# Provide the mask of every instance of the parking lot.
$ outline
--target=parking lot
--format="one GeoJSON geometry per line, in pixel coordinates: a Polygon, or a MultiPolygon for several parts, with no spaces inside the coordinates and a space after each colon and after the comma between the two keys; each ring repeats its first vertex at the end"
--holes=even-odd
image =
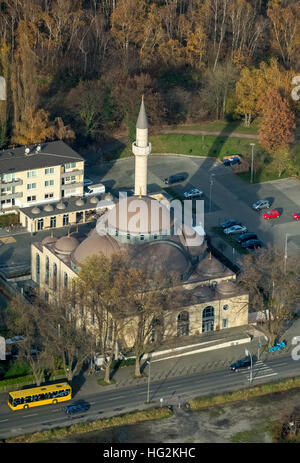
{"type": "MultiPolygon", "coordinates": [[[[211,228],[217,226],[223,221],[230,218],[236,219],[243,223],[250,231],[256,233],[261,241],[266,245],[276,245],[279,249],[284,250],[287,238],[288,255],[294,255],[300,252],[300,223],[291,218],[293,213],[300,212],[300,185],[298,181],[291,179],[285,179],[268,182],[261,184],[247,184],[234,174],[230,167],[226,167],[210,158],[162,155],[150,155],[148,162],[148,189],[149,193],[157,192],[169,186],[177,194],[182,196],[184,192],[192,188],[198,188],[204,192],[205,227],[207,233],[212,232],[211,228]],[[268,199],[271,203],[271,208],[277,209],[281,214],[278,219],[264,220],[262,216],[263,211],[255,212],[250,206],[259,199],[268,199]],[[167,186],[163,182],[164,178],[177,173],[185,173],[187,178],[184,182],[167,186]]],[[[96,166],[87,171],[87,176],[98,182],[103,182],[109,190],[116,194],[120,190],[133,189],[134,181],[134,157],[96,166]]]]}

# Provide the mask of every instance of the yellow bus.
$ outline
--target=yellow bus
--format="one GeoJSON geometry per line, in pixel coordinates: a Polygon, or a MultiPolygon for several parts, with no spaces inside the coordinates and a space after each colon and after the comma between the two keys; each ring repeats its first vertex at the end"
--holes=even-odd
{"type": "Polygon", "coordinates": [[[9,393],[8,398],[8,405],[12,410],[27,409],[31,407],[42,405],[52,404],[56,404],[63,401],[71,400],[72,391],[71,387],[68,383],[64,382],[64,383],[43,386],[15,391],[9,393]]]}

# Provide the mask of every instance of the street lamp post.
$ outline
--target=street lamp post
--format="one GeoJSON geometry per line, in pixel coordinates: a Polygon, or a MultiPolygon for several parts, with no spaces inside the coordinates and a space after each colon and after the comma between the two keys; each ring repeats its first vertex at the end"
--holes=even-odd
{"type": "Polygon", "coordinates": [[[211,212],[211,208],[212,192],[212,187],[214,183],[213,180],[213,176],[214,178],[215,174],[211,174],[210,179],[210,193],[209,208],[209,212],[211,212]]]}
{"type": "Polygon", "coordinates": [[[286,273],[287,261],[287,250],[288,236],[289,236],[286,232],[285,237],[285,247],[284,262],[284,273],[286,273]]]}
{"type": "Polygon", "coordinates": [[[249,182],[253,183],[253,170],[254,154],[254,148],[255,144],[254,143],[250,143],[251,149],[252,147],[251,162],[251,181],[249,182]]]}
{"type": "Polygon", "coordinates": [[[250,383],[252,383],[252,356],[249,350],[245,349],[245,353],[247,357],[248,356],[250,355],[251,364],[250,375],[250,383]]]}
{"type": "Polygon", "coordinates": [[[151,402],[150,401],[150,365],[151,363],[148,359],[147,363],[149,366],[148,384],[147,393],[147,403],[151,402]]]}
{"type": "MultiPolygon", "coordinates": [[[[261,341],[261,336],[259,336],[258,351],[258,361],[260,358],[260,350],[262,346],[261,341]]],[[[268,340],[268,339],[264,334],[264,338],[267,342],[268,340]]]]}

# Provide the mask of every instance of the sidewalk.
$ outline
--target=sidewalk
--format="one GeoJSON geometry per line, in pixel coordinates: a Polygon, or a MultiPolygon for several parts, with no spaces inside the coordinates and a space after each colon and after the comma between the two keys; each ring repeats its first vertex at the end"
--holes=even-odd
{"type": "MultiPolygon", "coordinates": [[[[258,347],[260,331],[253,326],[244,327],[244,331],[254,336],[249,338],[248,342],[238,345],[202,352],[193,353],[192,346],[189,353],[183,352],[184,355],[168,358],[152,357],[150,366],[151,370],[151,383],[176,377],[189,376],[205,371],[209,371],[228,368],[230,364],[245,356],[245,349],[249,350],[253,356],[258,354],[258,347]]],[[[111,377],[117,383],[106,386],[101,386],[97,384],[97,380],[104,377],[104,372],[101,372],[85,376],[76,395],[79,398],[92,394],[96,394],[106,390],[118,390],[123,387],[129,387],[133,385],[148,383],[149,367],[145,360],[142,366],[142,372],[146,375],[140,378],[134,378],[135,366],[119,368],[116,372],[113,372],[111,377]]],[[[270,354],[260,351],[260,359],[282,355],[283,351],[270,354]]],[[[198,336],[198,341],[202,338],[198,336]]],[[[285,356],[287,351],[285,350],[285,356]]]]}

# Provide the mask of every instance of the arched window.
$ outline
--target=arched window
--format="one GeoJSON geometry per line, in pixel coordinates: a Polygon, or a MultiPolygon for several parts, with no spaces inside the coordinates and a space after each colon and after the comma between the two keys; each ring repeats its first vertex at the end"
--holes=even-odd
{"type": "Polygon", "coordinates": [[[186,311],[180,312],[177,318],[177,334],[178,336],[182,336],[189,335],[189,313],[186,311]]]}
{"type": "Polygon", "coordinates": [[[214,331],[214,307],[212,306],[208,306],[203,310],[202,317],[202,332],[214,331]]]}
{"type": "Polygon", "coordinates": [[[57,265],[55,262],[53,265],[53,290],[56,290],[57,288],[57,265]]]}
{"type": "Polygon", "coordinates": [[[68,276],[66,272],[64,274],[64,288],[66,288],[67,290],[68,286],[68,276]]]}
{"type": "Polygon", "coordinates": [[[46,255],[45,271],[45,284],[49,285],[49,257],[47,256],[46,255]]]}

